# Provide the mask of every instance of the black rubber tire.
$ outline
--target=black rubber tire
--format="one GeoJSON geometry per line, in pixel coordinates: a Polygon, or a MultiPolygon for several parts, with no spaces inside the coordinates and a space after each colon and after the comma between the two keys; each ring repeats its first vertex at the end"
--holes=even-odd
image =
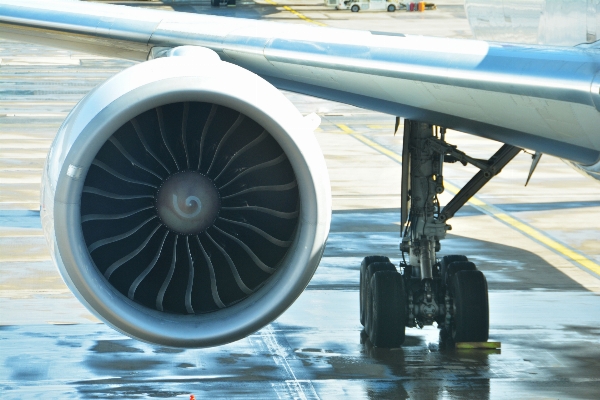
{"type": "Polygon", "coordinates": [[[367,267],[371,264],[375,262],[384,262],[389,263],[390,261],[388,257],[384,256],[367,256],[362,260],[360,268],[360,283],[359,290],[360,318],[360,322],[364,327],[365,323],[366,295],[366,290],[365,286],[367,282],[365,278],[367,271],[367,267]]]}
{"type": "Polygon", "coordinates": [[[487,282],[485,277],[481,271],[459,271],[453,275],[451,282],[451,287],[454,294],[453,297],[454,320],[451,332],[454,342],[486,342],[489,337],[489,314],[488,291],[487,282]]]}
{"type": "Polygon", "coordinates": [[[370,332],[370,312],[372,308],[372,297],[370,293],[370,283],[372,276],[376,273],[380,271],[388,271],[397,272],[395,267],[392,263],[386,262],[374,262],[369,265],[366,272],[365,277],[365,286],[364,284],[365,292],[365,305],[364,312],[365,310],[364,326],[368,335],[370,332]]]}
{"type": "Polygon", "coordinates": [[[214,7],[220,7],[220,0],[211,0],[211,6],[214,7]]]}
{"type": "Polygon", "coordinates": [[[444,279],[444,283],[446,283],[446,280],[445,280],[447,268],[451,263],[456,262],[468,261],[467,257],[463,255],[446,255],[448,256],[443,256],[441,260],[440,261],[440,276],[444,279]]]}
{"type": "Polygon", "coordinates": [[[354,4],[351,8],[351,12],[358,12],[360,10],[359,6],[355,5],[354,4]]]}
{"type": "Polygon", "coordinates": [[[451,283],[453,277],[457,272],[464,271],[476,271],[477,269],[474,263],[466,261],[455,261],[450,264],[446,269],[444,277],[444,281],[447,287],[449,287],[451,283]]]}
{"type": "Polygon", "coordinates": [[[410,265],[406,265],[408,264],[401,263],[400,267],[402,268],[402,273],[404,277],[404,279],[409,279],[412,277],[413,267],[410,265]]]}
{"type": "Polygon", "coordinates": [[[387,11],[390,12],[395,12],[396,8],[394,5],[390,5],[387,7],[387,11]]]}
{"type": "Polygon", "coordinates": [[[373,275],[370,282],[372,299],[370,340],[375,347],[384,348],[391,348],[400,347],[403,343],[405,339],[405,329],[407,317],[407,300],[404,286],[404,282],[401,275],[394,271],[379,271],[373,275]]]}

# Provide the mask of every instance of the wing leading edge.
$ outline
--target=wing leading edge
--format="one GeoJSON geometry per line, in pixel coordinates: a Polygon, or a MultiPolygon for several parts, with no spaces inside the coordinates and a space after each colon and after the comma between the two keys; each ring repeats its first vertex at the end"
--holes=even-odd
{"type": "Polygon", "coordinates": [[[432,123],[568,159],[585,165],[597,162],[600,157],[600,53],[598,47],[574,48],[511,45],[479,41],[412,36],[389,36],[368,32],[142,9],[119,6],[56,0],[52,2],[0,0],[0,37],[50,45],[63,48],[116,57],[145,61],[152,53],[152,49],[185,45],[203,46],[216,51],[223,60],[239,65],[261,76],[279,88],[346,103],[369,109],[432,123]]]}

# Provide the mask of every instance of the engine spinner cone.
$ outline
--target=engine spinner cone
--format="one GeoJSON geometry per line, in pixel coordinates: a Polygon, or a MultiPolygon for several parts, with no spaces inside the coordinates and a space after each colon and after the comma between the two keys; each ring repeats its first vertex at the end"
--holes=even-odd
{"type": "Polygon", "coordinates": [[[184,171],[173,174],[163,182],[156,195],[156,207],[159,218],[170,230],[183,235],[192,235],[201,233],[213,224],[218,215],[220,207],[220,198],[219,193],[212,180],[196,171],[184,171]]]}

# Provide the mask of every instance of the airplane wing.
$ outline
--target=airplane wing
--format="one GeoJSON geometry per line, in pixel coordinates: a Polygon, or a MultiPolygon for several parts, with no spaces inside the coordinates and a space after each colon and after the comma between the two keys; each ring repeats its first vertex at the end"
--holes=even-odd
{"type": "Polygon", "coordinates": [[[436,324],[457,341],[486,342],[489,325],[486,277],[464,256],[436,258],[450,218],[524,147],[570,160],[590,176],[600,170],[600,49],[594,45],[573,48],[520,45],[378,33],[169,12],[62,0],[44,1],[0,0],[0,37],[110,56],[142,61],[105,81],[83,98],[65,119],[52,144],[42,176],[41,217],[53,258],[68,287],[93,313],[116,329],[134,338],[170,346],[207,347],[235,341],[265,326],[284,312],[306,288],[323,255],[331,217],[331,197],[326,165],[313,132],[315,119],[304,117],[278,89],[285,89],[404,117],[402,172],[402,255],[409,254],[399,273],[386,256],[366,257],[361,266],[361,320],[375,346],[394,347],[402,344],[405,327],[436,324]],[[488,160],[473,159],[445,141],[446,127],[506,143],[488,160]],[[480,170],[442,210],[436,195],[444,192],[443,164],[455,161],[474,164],[480,170]]]}
{"type": "Polygon", "coordinates": [[[213,50],[225,61],[238,65],[259,75],[279,88],[438,125],[553,155],[585,165],[596,164],[600,158],[600,53],[598,46],[582,48],[550,47],[379,33],[180,13],[60,0],[50,2],[42,1],[0,0],[0,37],[37,43],[97,54],[143,61],[156,55],[161,49],[187,45],[202,46],[213,50]]]}

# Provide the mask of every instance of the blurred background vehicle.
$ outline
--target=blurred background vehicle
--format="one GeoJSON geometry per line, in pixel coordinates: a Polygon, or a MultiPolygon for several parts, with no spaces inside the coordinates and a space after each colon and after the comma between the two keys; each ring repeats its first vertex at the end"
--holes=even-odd
{"type": "MultiPolygon", "coordinates": [[[[406,4],[398,1],[392,0],[337,0],[336,9],[341,10],[349,9],[353,12],[364,11],[382,11],[386,10],[389,12],[393,12],[399,9],[405,9],[407,8],[406,4]]],[[[330,5],[333,0],[326,0],[326,5],[330,5]]]]}

